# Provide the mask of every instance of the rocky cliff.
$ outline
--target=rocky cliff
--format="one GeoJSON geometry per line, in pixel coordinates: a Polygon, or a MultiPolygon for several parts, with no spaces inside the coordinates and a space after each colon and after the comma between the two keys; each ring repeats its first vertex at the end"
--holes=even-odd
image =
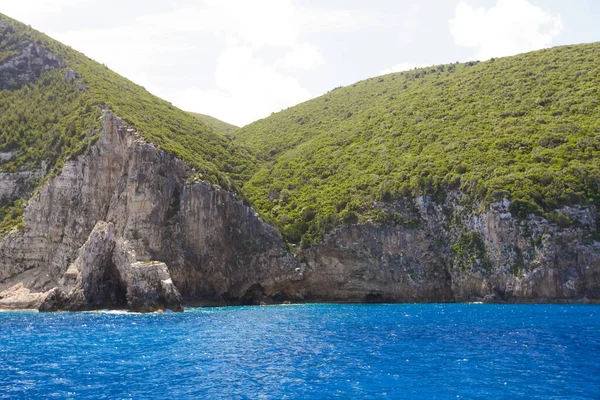
{"type": "Polygon", "coordinates": [[[327,234],[324,241],[302,252],[300,257],[306,264],[306,296],[320,300],[376,302],[387,301],[420,302],[461,301],[514,302],[596,302],[600,300],[600,243],[597,239],[598,215],[594,207],[564,207],[548,217],[531,215],[519,219],[509,212],[510,201],[505,201],[474,209],[466,210],[460,206],[460,193],[452,193],[443,204],[434,203],[428,196],[395,205],[396,210],[421,222],[418,227],[406,226],[353,225],[338,228],[327,234]],[[562,216],[557,223],[548,219],[553,216],[562,216]]]}
{"type": "Polygon", "coordinates": [[[38,308],[43,311],[121,308],[146,312],[164,309],[181,311],[183,304],[253,304],[292,301],[378,302],[385,301],[422,302],[481,301],[504,302],[595,302],[600,300],[600,222],[596,205],[600,180],[596,98],[589,89],[597,86],[597,44],[550,49],[518,57],[473,64],[440,66],[368,80],[337,90],[236,131],[232,142],[194,118],[79,53],[0,14],[0,90],[2,94],[0,140],[0,308],[38,308]],[[229,188],[232,180],[244,184],[244,192],[269,218],[277,219],[290,242],[301,241],[303,249],[287,245],[277,231],[235,194],[209,182],[220,182],[229,188]],[[491,204],[478,202],[484,192],[516,199],[535,207],[516,207],[507,200],[491,204]],[[543,76],[545,82],[568,82],[576,87],[556,86],[561,102],[547,93],[536,79],[543,76]],[[141,130],[140,134],[111,112],[103,110],[102,130],[97,123],[100,106],[112,109],[141,130]],[[514,88],[515,110],[496,100],[506,95],[506,86],[514,88]],[[436,192],[436,200],[415,195],[436,192]],[[556,204],[581,204],[552,210],[556,204]],[[339,226],[342,220],[364,222],[339,226]],[[48,175],[53,168],[61,168],[54,177],[48,175]],[[499,156],[505,169],[495,167],[499,156]],[[490,93],[470,89],[474,84],[490,93]],[[457,188],[470,192],[467,199],[457,188]],[[501,130],[487,129],[503,123],[501,130]]]}
{"type": "Polygon", "coordinates": [[[263,222],[252,209],[232,193],[205,182],[189,180],[194,174],[183,162],[150,144],[113,114],[105,112],[102,132],[89,154],[68,162],[58,176],[47,181],[29,202],[24,212],[24,231],[13,230],[0,244],[0,308],[39,308],[44,311],[119,308],[141,311],[168,309],[180,311],[183,304],[256,304],[262,302],[303,301],[370,302],[392,301],[413,302],[485,301],[504,302],[583,302],[600,300],[600,244],[597,240],[598,214],[594,207],[566,207],[553,214],[555,218],[532,215],[517,218],[509,212],[510,201],[467,210],[460,205],[460,192],[451,193],[442,204],[423,197],[383,207],[419,224],[349,225],[331,230],[322,242],[292,254],[273,227],[263,222]]]}
{"type": "Polygon", "coordinates": [[[183,162],[148,143],[131,128],[127,128],[119,118],[107,112],[99,139],[88,154],[66,163],[60,174],[43,185],[31,199],[24,211],[24,231],[12,231],[0,244],[0,308],[29,308],[42,306],[43,310],[84,310],[110,307],[146,311],[164,308],[181,309],[181,296],[188,301],[207,303],[255,303],[272,298],[288,299],[296,290],[291,290],[302,277],[301,270],[274,228],[260,220],[254,211],[232,193],[206,183],[185,181],[190,174],[183,162]]]}

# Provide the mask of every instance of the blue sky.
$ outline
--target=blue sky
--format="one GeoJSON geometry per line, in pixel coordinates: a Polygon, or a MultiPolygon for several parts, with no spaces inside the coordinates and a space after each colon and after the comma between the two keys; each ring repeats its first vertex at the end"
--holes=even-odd
{"type": "Polygon", "coordinates": [[[84,53],[183,109],[209,114],[237,125],[243,125],[324,93],[331,89],[383,73],[426,65],[499,57],[559,45],[599,41],[600,37],[600,2],[592,0],[449,0],[394,1],[374,0],[174,0],[21,0],[4,2],[0,12],[25,22],[84,53]]]}

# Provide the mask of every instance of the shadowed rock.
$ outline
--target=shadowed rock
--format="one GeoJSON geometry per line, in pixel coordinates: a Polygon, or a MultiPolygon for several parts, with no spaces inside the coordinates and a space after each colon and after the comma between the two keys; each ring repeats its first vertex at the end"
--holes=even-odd
{"type": "Polygon", "coordinates": [[[168,309],[182,312],[181,297],[171,281],[167,266],[163,263],[131,263],[129,259],[121,257],[114,257],[122,265],[116,266],[112,257],[116,246],[114,224],[101,221],[96,224],[85,243],[79,250],[79,255],[75,262],[69,266],[60,282],[61,286],[54,289],[39,308],[40,311],[78,311],[111,308],[126,308],[132,311],[147,312],[168,309]]]}
{"type": "Polygon", "coordinates": [[[181,296],[171,280],[166,264],[159,262],[138,262],[130,265],[127,275],[127,300],[128,308],[133,311],[144,312],[150,312],[162,309],[168,308],[174,311],[184,311],[181,302],[181,296]]]}

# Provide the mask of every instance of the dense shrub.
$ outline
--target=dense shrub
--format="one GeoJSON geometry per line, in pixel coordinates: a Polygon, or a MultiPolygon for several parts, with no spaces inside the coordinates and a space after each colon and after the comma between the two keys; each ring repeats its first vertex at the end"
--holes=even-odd
{"type": "Polygon", "coordinates": [[[328,218],[338,224],[390,220],[374,212],[377,202],[392,202],[403,197],[428,195],[440,201],[451,190],[462,190],[465,204],[487,203],[507,198],[513,200],[510,212],[522,218],[530,214],[541,214],[569,204],[600,204],[600,106],[600,43],[560,47],[490,61],[429,67],[365,80],[288,109],[235,131],[235,141],[255,151],[263,165],[244,186],[244,191],[261,213],[275,217],[284,213],[293,221],[303,221],[302,210],[309,206],[315,210],[315,218],[308,223],[310,232],[321,231],[325,225],[320,222],[328,218]],[[275,199],[268,194],[281,189],[287,190],[285,200],[275,199]],[[296,123],[301,116],[304,124],[296,123]]]}

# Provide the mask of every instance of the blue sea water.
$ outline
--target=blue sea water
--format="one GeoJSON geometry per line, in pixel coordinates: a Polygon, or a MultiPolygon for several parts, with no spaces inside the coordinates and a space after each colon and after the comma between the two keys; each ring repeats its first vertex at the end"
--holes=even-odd
{"type": "Polygon", "coordinates": [[[106,398],[164,399],[185,398],[234,399],[404,398],[477,399],[485,398],[578,399],[600,398],[600,306],[570,305],[397,304],[393,305],[314,305],[188,309],[182,314],[168,313],[160,314],[70,313],[41,314],[30,312],[0,313],[0,398],[106,398]]]}

